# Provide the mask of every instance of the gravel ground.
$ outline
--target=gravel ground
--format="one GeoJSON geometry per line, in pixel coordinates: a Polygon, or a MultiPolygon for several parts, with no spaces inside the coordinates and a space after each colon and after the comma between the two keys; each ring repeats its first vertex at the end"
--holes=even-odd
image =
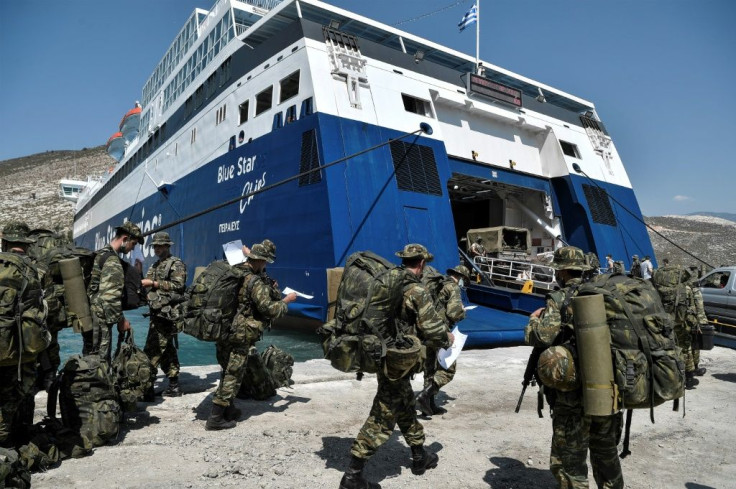
{"type": "MultiPolygon", "coordinates": [[[[202,488],[235,486],[249,488],[336,488],[349,460],[349,446],[367,416],[376,387],[375,376],[366,376],[362,382],[332,369],[325,360],[313,360],[295,365],[293,388],[279,390],[279,395],[267,401],[236,401],[245,414],[235,429],[212,433],[203,430],[219,375],[216,367],[185,368],[181,375],[184,397],[159,399],[154,404],[139,404],[139,412],[129,414],[119,439],[82,459],[64,461],[58,468],[32,476],[36,488],[96,488],[103,487],[202,488]]],[[[530,347],[464,351],[459,360],[458,373],[438,399],[449,413],[424,421],[428,449],[439,453],[440,465],[423,476],[411,475],[409,451],[398,429],[366,466],[365,476],[387,488],[490,488],[494,489],[553,488],[555,483],[547,468],[551,431],[549,415],[540,420],[536,413],[536,388],[529,388],[520,414],[513,413],[530,347]]],[[[709,369],[696,390],[687,392],[686,412],[673,412],[668,404],[655,409],[655,425],[649,422],[648,411],[636,411],[633,422],[631,448],[633,455],[622,461],[626,488],[699,489],[735,487],[736,467],[731,452],[736,441],[736,406],[732,401],[736,388],[736,351],[718,348],[704,353],[701,365],[709,369]]],[[[37,406],[45,406],[45,393],[37,395],[37,406]]],[[[420,388],[421,378],[414,380],[415,391],[420,388]]]]}

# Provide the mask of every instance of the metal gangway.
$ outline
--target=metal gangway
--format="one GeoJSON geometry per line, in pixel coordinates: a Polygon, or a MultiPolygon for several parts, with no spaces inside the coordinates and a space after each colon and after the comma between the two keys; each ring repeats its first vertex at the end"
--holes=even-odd
{"type": "Polygon", "coordinates": [[[473,260],[474,268],[479,271],[496,286],[502,286],[532,292],[545,292],[553,290],[557,285],[555,278],[555,270],[549,266],[528,261],[504,257],[475,256],[473,260]],[[530,282],[534,290],[527,290],[530,282]]]}

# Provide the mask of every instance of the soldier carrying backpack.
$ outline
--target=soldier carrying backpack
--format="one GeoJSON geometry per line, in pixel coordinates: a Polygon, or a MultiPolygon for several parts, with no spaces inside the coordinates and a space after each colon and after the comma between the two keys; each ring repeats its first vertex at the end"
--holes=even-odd
{"type": "Polygon", "coordinates": [[[31,260],[26,255],[27,246],[33,242],[28,237],[29,227],[24,223],[15,221],[4,225],[2,240],[2,249],[7,251],[0,252],[0,446],[9,446],[18,442],[26,428],[33,423],[33,388],[36,377],[35,361],[39,353],[48,348],[51,338],[46,326],[46,307],[43,298],[43,292],[38,273],[31,260]]]}
{"type": "Polygon", "coordinates": [[[150,326],[144,349],[151,362],[152,368],[151,388],[145,394],[144,401],[153,402],[153,387],[159,364],[169,380],[169,385],[162,395],[174,397],[182,395],[178,381],[178,376],[180,367],[177,352],[178,345],[177,336],[183,320],[181,305],[184,299],[187,277],[187,268],[180,258],[171,255],[170,248],[173,244],[167,232],[157,232],[153,238],[153,248],[158,260],[151,266],[142,282],[142,286],[151,289],[148,295],[150,314],[150,326]]]}

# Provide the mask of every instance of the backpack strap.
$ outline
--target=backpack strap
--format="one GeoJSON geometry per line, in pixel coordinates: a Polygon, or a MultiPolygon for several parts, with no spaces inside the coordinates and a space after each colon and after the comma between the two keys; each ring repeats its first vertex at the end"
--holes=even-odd
{"type": "Polygon", "coordinates": [[[56,410],[59,390],[61,381],[64,375],[63,369],[60,374],[54,379],[48,391],[47,404],[47,414],[50,419],[55,420],[56,418],[56,410]]]}
{"type": "Polygon", "coordinates": [[[643,317],[637,320],[634,316],[628,304],[620,293],[614,287],[608,291],[622,304],[625,313],[633,329],[639,340],[640,345],[647,360],[649,368],[648,370],[650,389],[650,418],[652,423],[655,423],[653,414],[654,404],[654,384],[652,376],[653,368],[653,361],[650,347],[643,324],[643,317]]]}
{"type": "Polygon", "coordinates": [[[633,409],[628,409],[626,414],[625,431],[623,446],[623,450],[619,456],[619,458],[623,459],[632,453],[629,448],[630,438],[630,433],[631,425],[632,421],[633,409]]]}

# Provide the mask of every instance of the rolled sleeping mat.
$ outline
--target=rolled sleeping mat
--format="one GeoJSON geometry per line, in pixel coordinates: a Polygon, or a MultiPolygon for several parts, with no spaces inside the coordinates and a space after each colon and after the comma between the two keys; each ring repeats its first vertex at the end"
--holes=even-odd
{"type": "Polygon", "coordinates": [[[585,415],[596,416],[608,416],[618,412],[618,394],[615,382],[611,349],[610,331],[606,321],[606,313],[604,300],[601,294],[576,296],[572,301],[573,317],[579,363],[579,372],[582,382],[584,409],[585,415]]]}
{"type": "Polygon", "coordinates": [[[68,316],[72,322],[72,326],[75,332],[87,332],[92,330],[93,324],[83,273],[79,258],[73,257],[74,258],[64,259],[59,261],[59,266],[64,284],[64,294],[68,316]]]}

